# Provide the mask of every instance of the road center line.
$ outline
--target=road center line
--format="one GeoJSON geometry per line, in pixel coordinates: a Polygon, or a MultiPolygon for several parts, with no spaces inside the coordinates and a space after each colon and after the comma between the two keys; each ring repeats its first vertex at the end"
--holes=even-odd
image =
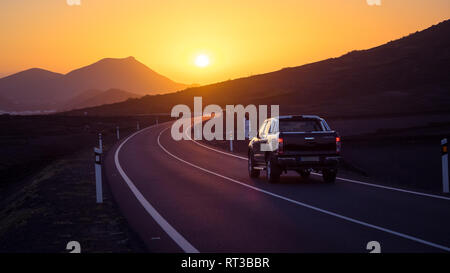
{"type": "Polygon", "coordinates": [[[157,139],[158,144],[162,150],[174,158],[186,164],[203,171],[213,175],[224,179],[240,185],[265,194],[272,196],[276,198],[284,200],[294,204],[314,210],[350,222],[381,231],[406,239],[443,250],[449,252],[450,252],[450,248],[442,245],[431,242],[409,235],[398,232],[392,230],[368,223],[349,217],[342,215],[329,211],[298,201],[285,197],[257,187],[255,187],[245,183],[209,170],[189,162],[171,153],[161,144],[160,139],[161,136],[169,127],[161,131],[157,139]]]}

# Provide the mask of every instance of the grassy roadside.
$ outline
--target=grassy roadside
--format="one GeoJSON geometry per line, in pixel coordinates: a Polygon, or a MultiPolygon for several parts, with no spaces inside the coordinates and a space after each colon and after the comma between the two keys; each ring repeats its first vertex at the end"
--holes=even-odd
{"type": "MultiPolygon", "coordinates": [[[[116,126],[120,126],[120,136],[123,138],[136,131],[136,125],[138,121],[141,129],[154,123],[157,117],[151,116],[129,117],[106,117],[24,116],[0,116],[0,125],[6,129],[0,132],[0,151],[3,155],[0,161],[0,252],[5,253],[15,252],[28,253],[68,252],[65,247],[69,241],[78,241],[81,245],[81,251],[85,253],[102,252],[147,252],[146,247],[130,228],[113,199],[107,183],[104,183],[104,204],[96,204],[93,147],[98,145],[98,133],[102,133],[105,152],[116,142],[116,126]]],[[[160,122],[166,121],[168,117],[158,117],[160,122]]]]}
{"type": "Polygon", "coordinates": [[[104,204],[96,204],[93,160],[92,151],[88,149],[56,161],[50,164],[31,178],[29,182],[11,195],[1,201],[0,219],[0,252],[67,252],[66,246],[69,241],[80,241],[82,252],[146,252],[145,246],[130,229],[113,200],[106,183],[104,187],[104,204]]]}

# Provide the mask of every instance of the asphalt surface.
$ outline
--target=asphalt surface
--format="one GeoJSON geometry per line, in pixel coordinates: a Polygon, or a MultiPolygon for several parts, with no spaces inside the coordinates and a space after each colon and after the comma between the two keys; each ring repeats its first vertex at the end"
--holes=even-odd
{"type": "Polygon", "coordinates": [[[108,154],[105,161],[105,174],[114,196],[127,220],[152,252],[352,252],[370,252],[366,248],[369,241],[380,242],[381,252],[450,252],[450,197],[429,196],[360,184],[338,179],[335,184],[325,184],[319,176],[312,176],[308,179],[302,179],[294,172],[282,176],[279,184],[270,184],[265,180],[263,171],[259,179],[248,178],[247,163],[243,158],[235,157],[206,148],[190,140],[174,141],[170,134],[170,124],[166,123],[144,129],[121,141],[108,154]]]}

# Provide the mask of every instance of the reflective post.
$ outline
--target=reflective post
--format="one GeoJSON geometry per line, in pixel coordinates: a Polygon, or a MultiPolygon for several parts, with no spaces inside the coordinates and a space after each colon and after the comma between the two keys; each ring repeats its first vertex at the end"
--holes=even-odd
{"type": "Polygon", "coordinates": [[[103,203],[102,188],[102,179],[101,166],[102,150],[98,148],[95,147],[94,149],[95,157],[95,167],[96,187],[96,197],[97,203],[103,203]]]}
{"type": "Polygon", "coordinates": [[[445,193],[449,193],[449,181],[448,162],[448,147],[447,138],[445,138],[441,140],[441,147],[442,167],[442,174],[443,192],[445,193]]]}

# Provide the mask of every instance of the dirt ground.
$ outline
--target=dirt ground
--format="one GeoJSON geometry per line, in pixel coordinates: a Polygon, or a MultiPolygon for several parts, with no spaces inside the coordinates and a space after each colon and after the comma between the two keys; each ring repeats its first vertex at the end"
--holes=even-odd
{"type": "MultiPolygon", "coordinates": [[[[116,126],[120,126],[120,137],[122,138],[136,131],[137,121],[142,128],[155,123],[155,117],[139,117],[104,118],[43,116],[37,117],[14,117],[2,116],[0,120],[0,125],[7,130],[0,131],[0,150],[3,156],[0,163],[0,253],[68,253],[66,246],[69,241],[79,241],[82,253],[127,252],[147,252],[146,247],[133,232],[114,201],[106,183],[103,183],[104,203],[97,205],[96,200],[93,147],[98,145],[98,133],[102,132],[105,152],[117,141],[115,132],[116,126]]],[[[168,118],[158,118],[161,122],[168,118]]]]}
{"type": "Polygon", "coordinates": [[[68,252],[65,247],[69,241],[78,241],[81,245],[82,252],[145,252],[145,247],[130,229],[113,200],[106,183],[104,183],[104,203],[96,204],[96,198],[94,174],[94,162],[91,150],[84,150],[66,158],[55,161],[38,173],[25,185],[3,200],[0,213],[0,252],[68,252]]]}

